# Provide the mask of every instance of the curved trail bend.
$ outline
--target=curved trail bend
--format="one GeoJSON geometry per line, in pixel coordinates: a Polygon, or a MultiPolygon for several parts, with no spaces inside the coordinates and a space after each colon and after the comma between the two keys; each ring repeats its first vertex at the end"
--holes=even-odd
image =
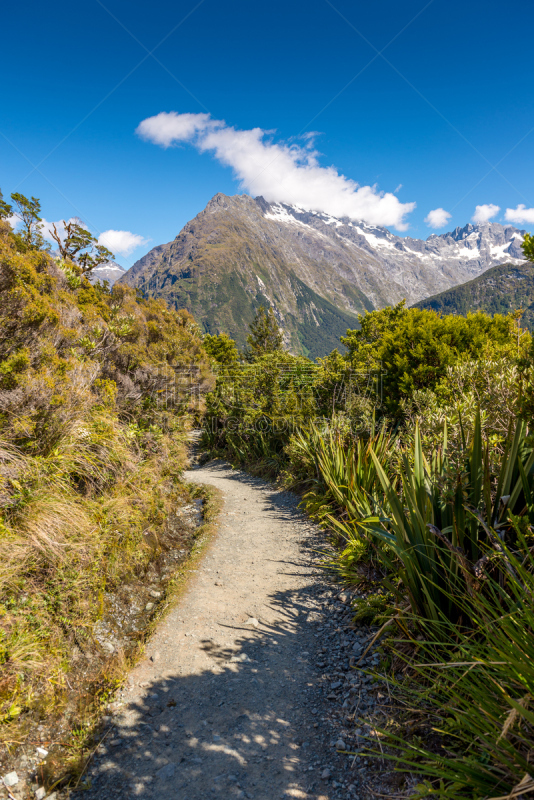
{"type": "Polygon", "coordinates": [[[319,543],[317,528],[297,510],[297,499],[220,461],[186,472],[188,481],[214,485],[225,495],[218,531],[181,600],[162,622],[148,644],[145,657],[133,671],[121,698],[124,703],[112,719],[113,731],[100,748],[89,772],[92,788],[83,796],[96,800],[112,797],[166,800],[204,800],[211,798],[248,798],[252,800],[280,800],[284,798],[309,798],[315,800],[356,797],[323,775],[325,768],[340,775],[348,760],[337,755],[330,742],[325,742],[322,701],[314,698],[319,675],[312,661],[321,640],[316,627],[321,617],[321,593],[328,590],[316,566],[315,549],[319,543]]]}

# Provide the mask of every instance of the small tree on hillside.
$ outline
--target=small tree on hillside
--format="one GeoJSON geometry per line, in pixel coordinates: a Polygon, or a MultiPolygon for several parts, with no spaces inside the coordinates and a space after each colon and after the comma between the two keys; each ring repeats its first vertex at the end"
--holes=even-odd
{"type": "Polygon", "coordinates": [[[522,248],[525,258],[530,261],[534,263],[534,237],[530,234],[526,233],[522,244],[522,248]]]}
{"type": "Polygon", "coordinates": [[[65,234],[63,238],[58,231],[55,224],[52,225],[53,229],[51,236],[57,244],[61,257],[65,260],[76,262],[84,274],[88,276],[95,267],[114,259],[114,254],[102,245],[98,245],[98,240],[86,229],[74,219],[67,222],[63,220],[65,234]]]}
{"type": "Polygon", "coordinates": [[[253,321],[249,326],[251,333],[247,338],[248,348],[245,354],[250,361],[263,355],[282,350],[283,336],[272,307],[267,310],[261,305],[253,321]]]}
{"type": "Polygon", "coordinates": [[[19,218],[22,223],[22,229],[18,231],[14,235],[19,245],[26,249],[39,250],[43,248],[44,244],[44,239],[42,233],[42,220],[40,216],[41,207],[39,199],[32,197],[30,199],[19,193],[14,193],[10,195],[16,206],[15,215],[19,218]]]}
{"type": "Polygon", "coordinates": [[[206,334],[203,339],[203,346],[207,354],[218,363],[227,366],[237,363],[239,356],[239,352],[235,343],[227,334],[223,333],[216,335],[206,334]]]}
{"type": "Polygon", "coordinates": [[[0,189],[0,219],[6,219],[12,215],[13,211],[12,207],[5,201],[4,201],[2,192],[0,189]]]}

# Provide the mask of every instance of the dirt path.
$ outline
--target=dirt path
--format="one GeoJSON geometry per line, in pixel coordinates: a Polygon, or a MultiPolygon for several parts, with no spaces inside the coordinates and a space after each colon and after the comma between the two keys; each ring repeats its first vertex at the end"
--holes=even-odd
{"type": "Polygon", "coordinates": [[[165,619],[147,646],[146,656],[136,668],[122,697],[124,704],[110,721],[113,731],[101,747],[89,773],[92,787],[82,796],[96,800],[113,797],[167,800],[205,800],[209,798],[247,798],[255,800],[359,798],[342,774],[348,758],[338,756],[322,721],[325,700],[318,696],[319,675],[314,661],[322,638],[317,627],[321,622],[322,594],[330,592],[314,562],[318,541],[316,528],[297,511],[295,498],[218,461],[187,473],[187,480],[216,486],[225,494],[219,530],[181,601],[165,619]]]}

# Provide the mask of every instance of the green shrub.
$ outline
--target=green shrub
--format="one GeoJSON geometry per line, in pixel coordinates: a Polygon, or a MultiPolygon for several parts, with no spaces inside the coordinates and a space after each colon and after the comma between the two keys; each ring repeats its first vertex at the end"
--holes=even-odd
{"type": "MultiPolygon", "coordinates": [[[[465,317],[450,315],[441,316],[434,311],[405,308],[404,302],[392,308],[387,308],[360,316],[361,329],[347,332],[342,341],[348,349],[347,359],[355,371],[373,371],[381,373],[383,405],[387,412],[397,417],[402,417],[402,402],[406,408],[414,392],[435,388],[445,378],[448,368],[459,362],[483,359],[494,360],[504,357],[518,358],[517,314],[491,316],[480,312],[469,314],[465,317]]],[[[525,335],[521,342],[521,351],[529,346],[530,336],[525,335]]]]}

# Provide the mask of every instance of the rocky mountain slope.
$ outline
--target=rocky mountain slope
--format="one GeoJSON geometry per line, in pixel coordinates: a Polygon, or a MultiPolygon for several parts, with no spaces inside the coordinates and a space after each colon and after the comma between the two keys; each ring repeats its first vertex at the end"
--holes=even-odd
{"type": "Polygon", "coordinates": [[[504,260],[519,264],[524,259],[520,248],[523,231],[494,223],[458,228],[451,233],[430,236],[426,241],[395,236],[386,229],[277,203],[269,204],[262,197],[216,195],[172,242],[155,247],[134,265],[121,280],[144,291],[149,296],[164,297],[170,305],[190,310],[209,332],[226,331],[242,345],[255,312],[260,303],[273,305],[292,351],[316,356],[323,355],[338,344],[338,336],[356,324],[355,314],[407,299],[410,304],[471,279],[504,260]]]}
{"type": "Polygon", "coordinates": [[[120,265],[113,261],[109,261],[95,268],[89,276],[90,283],[92,283],[108,281],[110,286],[119,280],[126,272],[120,265]]]}
{"type": "Polygon", "coordinates": [[[525,262],[519,265],[508,263],[492,268],[473,280],[417,303],[416,307],[432,309],[444,314],[459,314],[464,315],[469,312],[481,310],[491,314],[499,313],[504,314],[520,309],[524,310],[521,325],[530,330],[534,330],[534,264],[525,262]]]}

